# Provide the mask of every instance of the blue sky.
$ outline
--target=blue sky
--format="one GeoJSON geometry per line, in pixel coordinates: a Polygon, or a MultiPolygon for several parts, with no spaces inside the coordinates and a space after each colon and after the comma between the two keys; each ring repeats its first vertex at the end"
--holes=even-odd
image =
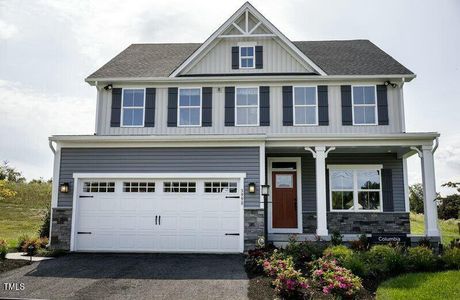
{"type": "MultiPolygon", "coordinates": [[[[47,137],[53,134],[90,134],[94,133],[95,89],[84,82],[84,78],[132,43],[177,42],[202,42],[245,1],[154,1],[148,0],[130,1],[60,0],[18,1],[0,0],[0,140],[0,159],[9,161],[21,170],[28,179],[41,177],[50,178],[52,173],[52,154],[48,146],[47,137]]],[[[460,180],[460,132],[458,128],[460,107],[459,91],[460,73],[460,1],[451,0],[437,1],[365,1],[289,1],[255,0],[250,2],[289,38],[297,40],[369,39],[417,74],[417,78],[405,86],[406,122],[407,131],[439,131],[442,135],[439,148],[435,155],[438,186],[448,180],[460,180]]],[[[421,181],[419,159],[415,156],[409,160],[409,179],[412,183],[421,181]]]]}

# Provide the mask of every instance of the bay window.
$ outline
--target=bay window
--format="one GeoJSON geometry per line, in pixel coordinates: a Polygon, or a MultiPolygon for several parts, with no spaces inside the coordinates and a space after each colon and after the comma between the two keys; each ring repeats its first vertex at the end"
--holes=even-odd
{"type": "Polygon", "coordinates": [[[365,165],[343,166],[339,165],[335,166],[328,166],[329,172],[330,200],[330,205],[331,211],[382,211],[381,165],[365,165]]]}

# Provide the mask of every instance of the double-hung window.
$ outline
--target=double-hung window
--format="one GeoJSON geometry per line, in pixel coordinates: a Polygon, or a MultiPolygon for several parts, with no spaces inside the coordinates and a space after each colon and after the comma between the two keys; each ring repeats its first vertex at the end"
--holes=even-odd
{"type": "Polygon", "coordinates": [[[236,88],[236,92],[235,95],[236,99],[235,104],[235,109],[236,113],[235,116],[236,122],[236,126],[259,126],[259,88],[236,88]]]}
{"type": "Polygon", "coordinates": [[[377,112],[376,89],[376,85],[370,86],[353,86],[352,89],[353,113],[353,125],[377,125],[377,112]]]}
{"type": "Polygon", "coordinates": [[[178,126],[201,126],[201,88],[179,88],[178,111],[178,126]]]}
{"type": "Polygon", "coordinates": [[[255,61],[255,47],[253,46],[240,46],[239,51],[240,49],[240,68],[254,68],[255,66],[254,59],[255,61]]]}
{"type": "Polygon", "coordinates": [[[362,166],[356,165],[354,166],[328,166],[329,170],[330,192],[330,203],[331,211],[382,211],[382,200],[381,177],[381,166],[362,166]]]}
{"type": "Polygon", "coordinates": [[[318,118],[317,87],[294,87],[294,103],[293,107],[294,111],[294,125],[318,125],[318,118]]]}
{"type": "Polygon", "coordinates": [[[144,119],[145,89],[123,89],[122,102],[122,114],[121,112],[122,120],[122,127],[144,127],[144,119]]]}

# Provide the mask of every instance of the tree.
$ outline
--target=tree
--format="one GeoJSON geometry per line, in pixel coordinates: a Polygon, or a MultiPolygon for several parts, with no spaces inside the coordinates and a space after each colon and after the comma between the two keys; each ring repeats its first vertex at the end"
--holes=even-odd
{"type": "Polygon", "coordinates": [[[439,218],[444,219],[459,219],[460,211],[460,193],[460,183],[452,182],[448,182],[442,185],[443,187],[456,188],[458,193],[452,194],[445,197],[438,197],[438,201],[440,204],[438,207],[438,214],[439,218]]]}
{"type": "Polygon", "coordinates": [[[3,180],[11,182],[15,182],[20,183],[25,181],[25,179],[22,175],[21,172],[17,171],[14,167],[9,166],[9,162],[4,160],[2,165],[0,165],[0,180],[3,180]]]}
{"type": "Polygon", "coordinates": [[[413,212],[418,213],[422,213],[424,212],[423,193],[423,189],[422,184],[418,183],[410,186],[409,187],[410,195],[409,193],[410,210],[413,212]]]}

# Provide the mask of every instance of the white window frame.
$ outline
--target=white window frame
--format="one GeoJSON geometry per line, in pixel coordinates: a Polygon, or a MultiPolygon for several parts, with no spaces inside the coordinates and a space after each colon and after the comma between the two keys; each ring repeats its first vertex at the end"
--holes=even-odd
{"type": "Polygon", "coordinates": [[[317,86],[311,85],[309,86],[293,86],[293,116],[294,126],[318,126],[319,122],[319,117],[318,98],[318,93],[317,86]],[[314,124],[304,124],[298,123],[296,122],[295,111],[296,107],[315,107],[316,109],[316,123],[314,124]],[[314,105],[307,104],[297,105],[295,103],[295,89],[298,88],[311,88],[311,87],[315,88],[316,104],[314,105]]]}
{"type": "Polygon", "coordinates": [[[255,58],[255,45],[239,45],[238,48],[239,46],[238,52],[239,50],[239,68],[242,69],[255,69],[255,63],[256,65],[255,58]],[[241,48],[253,48],[253,55],[251,56],[242,56],[241,52],[241,48]],[[252,67],[243,67],[242,64],[242,59],[249,59],[252,58],[253,62],[253,63],[252,67]]]}
{"type": "Polygon", "coordinates": [[[356,126],[374,126],[378,125],[378,109],[377,96],[377,92],[376,85],[352,85],[351,88],[352,113],[353,125],[356,126]],[[374,87],[375,97],[375,104],[354,104],[354,92],[353,94],[354,87],[374,87]],[[360,107],[374,107],[375,119],[375,123],[356,123],[355,121],[355,117],[354,110],[355,106],[360,107]]]}
{"type": "MultiPolygon", "coordinates": [[[[121,108],[120,119],[120,127],[145,127],[145,110],[146,90],[147,89],[143,88],[131,87],[133,88],[122,88],[121,108]],[[142,116],[142,125],[124,125],[123,119],[124,111],[125,108],[123,104],[124,100],[124,91],[126,90],[143,90],[143,97],[142,116]]],[[[138,106],[134,106],[132,107],[125,107],[128,109],[132,108],[139,109],[142,107],[138,106]]]]}
{"type": "Polygon", "coordinates": [[[235,121],[234,119],[235,126],[240,127],[260,126],[260,87],[250,86],[238,86],[240,87],[235,87],[235,96],[234,100],[235,106],[235,121]],[[238,110],[238,108],[252,108],[256,107],[256,105],[238,105],[237,102],[238,89],[257,89],[257,121],[255,124],[238,124],[237,122],[238,118],[237,114],[238,110]]]}
{"type": "Polygon", "coordinates": [[[180,127],[201,127],[202,125],[202,87],[181,87],[178,89],[177,104],[177,126],[180,127]],[[188,90],[191,89],[199,89],[200,93],[200,97],[199,114],[199,124],[197,125],[186,125],[180,124],[180,111],[181,107],[186,108],[198,108],[198,106],[181,106],[180,103],[180,94],[181,90],[188,90]]]}
{"type": "MultiPolygon", "coordinates": [[[[328,165],[327,167],[329,170],[329,206],[331,212],[351,212],[355,213],[368,212],[383,212],[383,203],[382,180],[382,173],[383,165],[328,165]],[[343,170],[352,171],[353,175],[353,210],[343,209],[333,209],[332,200],[332,193],[333,191],[331,181],[331,170],[343,170]],[[363,190],[358,188],[357,171],[361,170],[372,170],[379,171],[380,181],[380,189],[369,189],[363,190]],[[380,208],[379,210],[358,209],[358,193],[361,191],[369,191],[373,192],[377,191],[379,192],[380,208]]],[[[348,191],[346,188],[342,191],[348,191]]]]}

